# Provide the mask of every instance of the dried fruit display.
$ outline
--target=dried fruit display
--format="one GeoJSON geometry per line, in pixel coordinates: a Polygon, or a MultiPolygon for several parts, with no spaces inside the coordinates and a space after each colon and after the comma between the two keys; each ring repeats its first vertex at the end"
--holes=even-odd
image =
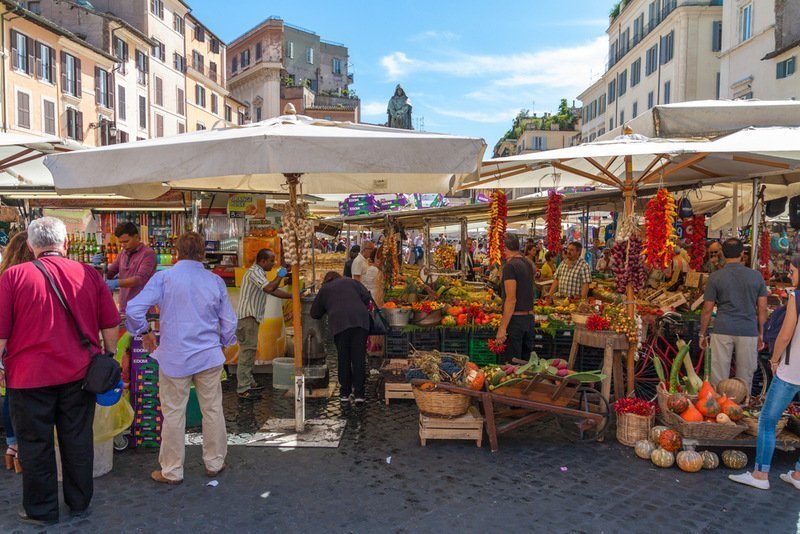
{"type": "Polygon", "coordinates": [[[677,213],[675,200],[667,190],[662,188],[657,193],[647,204],[645,215],[645,236],[643,253],[647,267],[655,269],[668,269],[671,265],[677,240],[674,225],[677,213]]]}
{"type": "Polygon", "coordinates": [[[499,265],[502,262],[505,246],[504,242],[507,225],[507,198],[502,189],[495,189],[491,195],[489,226],[489,266],[499,265]]]}
{"type": "Polygon", "coordinates": [[[561,250],[562,219],[561,206],[563,195],[551,190],[549,196],[546,214],[546,245],[547,249],[551,254],[556,255],[560,254],[561,250]]]}
{"type": "Polygon", "coordinates": [[[690,265],[693,270],[698,271],[702,270],[705,261],[707,232],[704,215],[696,215],[684,220],[684,231],[689,244],[688,251],[690,258],[690,265]]]}
{"type": "Polygon", "coordinates": [[[613,270],[615,277],[616,286],[619,293],[625,293],[627,285],[630,283],[636,292],[642,289],[647,279],[647,275],[642,254],[643,245],[641,239],[635,234],[631,234],[627,241],[617,241],[612,249],[612,254],[614,262],[613,270]]]}

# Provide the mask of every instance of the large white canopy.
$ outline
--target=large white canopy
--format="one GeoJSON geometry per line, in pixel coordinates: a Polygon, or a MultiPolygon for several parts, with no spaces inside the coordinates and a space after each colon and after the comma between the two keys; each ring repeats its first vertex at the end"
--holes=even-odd
{"type": "Polygon", "coordinates": [[[0,133],[0,192],[10,192],[39,189],[53,188],[53,180],[50,171],[43,165],[44,155],[61,151],[69,151],[79,149],[83,146],[73,141],[53,136],[38,136],[10,133],[0,133]]]}
{"type": "Polygon", "coordinates": [[[49,156],[45,163],[53,173],[59,191],[111,191],[135,198],[155,198],[169,189],[278,192],[286,187],[286,174],[302,174],[301,183],[305,194],[338,193],[446,192],[466,176],[476,172],[486,146],[482,139],[461,137],[359,124],[319,120],[304,116],[286,115],[243,127],[206,131],[88,150],[78,153],[49,156]]]}

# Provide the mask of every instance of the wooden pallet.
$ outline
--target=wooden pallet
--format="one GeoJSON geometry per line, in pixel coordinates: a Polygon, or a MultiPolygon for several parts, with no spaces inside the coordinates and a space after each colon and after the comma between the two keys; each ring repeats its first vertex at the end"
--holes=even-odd
{"type": "Polygon", "coordinates": [[[384,393],[385,404],[389,405],[391,399],[414,399],[414,397],[411,384],[407,383],[401,383],[385,382],[384,393]]]}
{"type": "Polygon", "coordinates": [[[453,419],[432,417],[420,414],[419,433],[422,446],[426,446],[427,439],[451,439],[474,440],[478,448],[482,446],[483,426],[484,420],[477,409],[473,405],[465,415],[453,419]]]}

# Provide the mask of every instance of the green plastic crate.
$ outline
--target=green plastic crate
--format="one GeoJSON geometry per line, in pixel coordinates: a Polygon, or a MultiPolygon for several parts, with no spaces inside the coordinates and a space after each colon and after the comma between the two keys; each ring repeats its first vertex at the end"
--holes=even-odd
{"type": "Polygon", "coordinates": [[[470,360],[480,365],[497,364],[497,355],[492,352],[488,346],[488,341],[496,336],[496,331],[492,329],[476,329],[470,334],[469,347],[469,353],[470,360]]]}
{"type": "Polygon", "coordinates": [[[493,365],[497,363],[497,355],[493,353],[489,352],[489,355],[470,355],[469,360],[479,366],[493,365]]]}

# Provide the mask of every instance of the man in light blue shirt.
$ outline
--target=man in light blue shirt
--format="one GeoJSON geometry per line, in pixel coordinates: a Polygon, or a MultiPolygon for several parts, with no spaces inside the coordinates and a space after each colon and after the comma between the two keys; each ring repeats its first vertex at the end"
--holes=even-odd
{"type": "Polygon", "coordinates": [[[183,480],[183,466],[185,454],[185,417],[191,384],[194,383],[203,418],[203,458],[208,476],[212,477],[224,470],[227,451],[227,435],[222,405],[221,371],[225,359],[223,348],[236,343],[237,318],[228,297],[226,287],[222,279],[204,268],[205,240],[200,234],[189,232],[179,237],[177,243],[178,263],[169,270],[156,273],[138,296],[128,303],[126,327],[134,335],[143,335],[143,345],[159,363],[159,390],[163,419],[159,462],[162,470],[152,472],[151,476],[157,483],[180,484],[183,480]],[[152,306],[158,306],[160,314],[160,343],[157,348],[154,334],[150,330],[145,315],[152,306]]]}

